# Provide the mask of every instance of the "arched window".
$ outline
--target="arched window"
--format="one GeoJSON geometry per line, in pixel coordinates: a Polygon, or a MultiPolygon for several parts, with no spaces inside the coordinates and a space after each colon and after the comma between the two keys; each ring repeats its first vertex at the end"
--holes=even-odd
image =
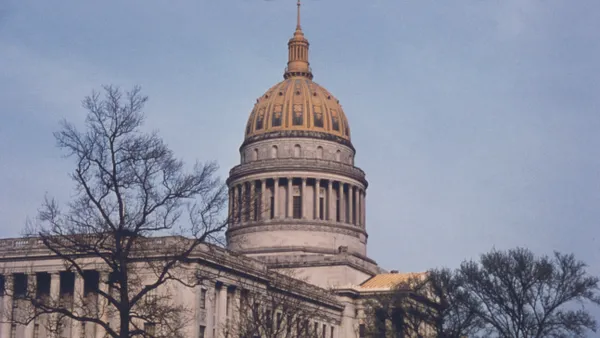
{"type": "Polygon", "coordinates": [[[320,145],[318,148],[317,146],[317,151],[316,156],[318,159],[322,159],[323,157],[323,149],[320,145]]]}
{"type": "Polygon", "coordinates": [[[335,158],[336,161],[340,161],[341,159],[341,151],[339,150],[337,150],[335,158]]]}
{"type": "Polygon", "coordinates": [[[259,153],[258,149],[254,149],[253,151],[253,155],[252,159],[253,161],[257,161],[258,159],[258,153],[259,153]]]}
{"type": "Polygon", "coordinates": [[[353,162],[353,156],[351,155],[349,155],[348,160],[348,164],[351,164],[352,166],[353,162]]]}
{"type": "Polygon", "coordinates": [[[271,158],[277,158],[278,156],[278,147],[275,145],[273,145],[271,149],[271,158]]]}
{"type": "Polygon", "coordinates": [[[300,157],[301,155],[301,146],[299,145],[295,145],[294,147],[294,151],[293,156],[296,157],[300,157]]]}

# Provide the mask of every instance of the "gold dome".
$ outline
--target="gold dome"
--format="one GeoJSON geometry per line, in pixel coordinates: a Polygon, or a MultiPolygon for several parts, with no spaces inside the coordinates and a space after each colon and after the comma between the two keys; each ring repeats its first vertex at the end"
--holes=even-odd
{"type": "Polygon", "coordinates": [[[247,123],[244,144],[259,139],[274,137],[296,136],[323,137],[351,145],[349,124],[338,100],[324,88],[312,81],[313,75],[308,60],[308,54],[309,44],[301,29],[300,22],[300,4],[298,1],[298,20],[295,33],[288,43],[289,54],[287,66],[284,73],[284,80],[271,88],[262,96],[258,98],[247,123]]]}
{"type": "Polygon", "coordinates": [[[258,99],[248,121],[246,129],[246,139],[261,135],[284,131],[317,132],[328,134],[335,137],[350,141],[350,132],[347,119],[337,99],[324,88],[306,77],[296,76],[288,78],[274,86],[258,99]]]}

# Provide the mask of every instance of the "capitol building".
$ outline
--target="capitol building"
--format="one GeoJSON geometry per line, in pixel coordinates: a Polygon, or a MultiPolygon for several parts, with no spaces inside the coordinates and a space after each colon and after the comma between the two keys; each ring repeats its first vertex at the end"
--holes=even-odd
{"type": "MultiPolygon", "coordinates": [[[[315,82],[309,60],[309,43],[300,26],[300,6],[299,4],[296,30],[288,43],[288,59],[281,82],[274,85],[258,98],[245,125],[239,120],[240,131],[244,131],[244,140],[239,149],[241,162],[230,170],[228,179],[230,223],[226,233],[226,248],[203,246],[192,254],[200,269],[213,272],[216,277],[192,288],[181,286],[174,292],[174,300],[191,308],[190,319],[186,324],[186,337],[218,338],[227,336],[225,328],[238,316],[235,305],[247,288],[289,294],[290,289],[282,286],[281,280],[286,280],[306,308],[321,312],[323,316],[311,320],[310,327],[322,338],[346,338],[361,337],[364,316],[363,302],[374,294],[387,291],[410,275],[382,269],[368,254],[367,194],[368,186],[366,174],[355,161],[356,151],[352,142],[351,126],[337,97],[315,82]]],[[[35,239],[0,239],[3,271],[9,271],[13,281],[33,280],[51,296],[60,297],[68,292],[83,293],[104,278],[100,262],[97,271],[89,270],[84,277],[66,271],[65,264],[35,239]]],[[[38,320],[25,325],[13,322],[9,319],[0,323],[0,338],[35,338],[48,336],[38,320]]],[[[104,328],[90,323],[73,323],[64,328],[61,337],[105,338],[104,328]]],[[[0,305],[4,312],[14,314],[19,302],[5,294],[0,305]]],[[[106,320],[111,321],[110,313],[102,313],[106,320]]],[[[156,239],[158,245],[169,238],[156,239]]]]}

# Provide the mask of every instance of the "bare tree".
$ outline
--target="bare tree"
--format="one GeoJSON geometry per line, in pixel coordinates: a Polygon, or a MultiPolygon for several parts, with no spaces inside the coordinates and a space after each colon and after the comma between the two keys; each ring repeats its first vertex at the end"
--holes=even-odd
{"type": "Polygon", "coordinates": [[[444,338],[452,338],[471,337],[480,330],[482,324],[477,315],[478,303],[475,298],[464,289],[463,285],[464,281],[458,273],[447,268],[430,270],[426,273],[425,278],[410,283],[413,297],[417,302],[410,302],[405,305],[408,315],[408,321],[417,320],[414,324],[407,327],[414,332],[423,331],[424,326],[433,337],[444,338]]]}
{"type": "Polygon", "coordinates": [[[387,291],[378,291],[371,294],[365,294],[364,307],[365,316],[362,335],[366,337],[381,338],[414,337],[433,337],[429,315],[435,313],[428,307],[433,305],[429,292],[426,274],[411,274],[387,291]]]}
{"type": "Polygon", "coordinates": [[[324,291],[306,283],[300,279],[279,273],[271,272],[269,276],[269,283],[266,288],[257,287],[257,285],[242,281],[239,283],[242,287],[240,300],[238,306],[233,308],[236,313],[229,325],[225,328],[226,336],[251,338],[255,337],[272,338],[319,338],[330,335],[331,325],[335,320],[328,312],[323,303],[334,302],[332,295],[324,291]]]}
{"type": "Polygon", "coordinates": [[[75,163],[75,168],[70,175],[75,187],[75,196],[63,210],[55,200],[47,198],[39,213],[38,222],[29,225],[27,234],[64,263],[66,272],[81,281],[85,280],[86,286],[69,290],[48,290],[38,284],[46,284],[39,275],[31,286],[18,291],[17,281],[12,281],[13,296],[30,307],[30,311],[11,318],[24,324],[43,316],[56,333],[64,329],[65,322],[97,324],[110,337],[118,338],[141,337],[182,337],[186,319],[186,306],[172,301],[172,289],[178,285],[193,286],[201,279],[190,265],[190,258],[201,243],[219,242],[230,218],[223,212],[227,204],[226,188],[215,176],[218,167],[213,163],[201,164],[188,168],[173,153],[155,132],[143,132],[143,108],[147,100],[138,87],[126,92],[112,86],[104,86],[104,95],[95,92],[84,99],[83,106],[87,111],[85,130],[81,131],[71,123],[64,121],[61,130],[54,134],[58,144],[75,163]],[[96,276],[92,270],[100,270],[96,276]]]}
{"type": "Polygon", "coordinates": [[[551,257],[545,256],[536,257],[531,251],[523,248],[504,251],[495,251],[482,255],[479,262],[469,261],[463,263],[459,272],[463,281],[463,287],[476,301],[476,311],[478,316],[486,325],[486,336],[524,338],[537,337],[584,337],[589,330],[596,332],[597,322],[585,308],[586,304],[600,304],[598,278],[589,275],[586,271],[586,265],[572,255],[567,255],[556,252],[551,257]]]}

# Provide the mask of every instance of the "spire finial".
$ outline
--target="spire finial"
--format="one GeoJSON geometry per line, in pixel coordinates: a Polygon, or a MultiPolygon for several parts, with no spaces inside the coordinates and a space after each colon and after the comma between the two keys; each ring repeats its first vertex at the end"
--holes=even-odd
{"type": "Polygon", "coordinates": [[[301,0],[297,0],[297,26],[292,38],[288,41],[288,66],[285,71],[284,77],[286,79],[293,76],[303,76],[312,79],[313,77],[309,64],[308,55],[309,44],[307,39],[305,38],[301,28],[301,0]]]}
{"type": "Polygon", "coordinates": [[[298,0],[297,3],[297,25],[296,29],[299,30],[301,30],[301,18],[300,14],[301,10],[301,0],[298,0]]]}

